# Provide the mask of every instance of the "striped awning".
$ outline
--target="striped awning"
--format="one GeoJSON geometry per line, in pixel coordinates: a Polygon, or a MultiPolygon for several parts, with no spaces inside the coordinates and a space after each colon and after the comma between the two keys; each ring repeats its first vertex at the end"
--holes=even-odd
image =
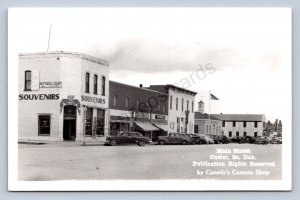
{"type": "Polygon", "coordinates": [[[160,129],[156,127],[149,123],[145,122],[134,122],[135,124],[143,130],[146,131],[157,131],[160,129]]]}

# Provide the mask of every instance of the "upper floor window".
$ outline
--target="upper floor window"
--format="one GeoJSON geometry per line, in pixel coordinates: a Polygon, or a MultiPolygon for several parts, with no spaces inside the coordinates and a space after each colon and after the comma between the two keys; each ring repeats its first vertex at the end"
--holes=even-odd
{"type": "Polygon", "coordinates": [[[243,122],[243,127],[247,127],[247,122],[243,122]]]}
{"type": "Polygon", "coordinates": [[[194,112],[194,102],[192,100],[192,112],[194,112]]]}
{"type": "Polygon", "coordinates": [[[137,103],[137,107],[138,109],[140,105],[140,101],[138,99],[136,103],[137,103]]]}
{"type": "Polygon", "coordinates": [[[189,100],[187,100],[187,111],[189,111],[189,100]]]}
{"type": "Polygon", "coordinates": [[[225,121],[222,121],[222,127],[225,127],[225,121]]]}
{"type": "Polygon", "coordinates": [[[166,112],[166,107],[167,106],[163,105],[162,110],[162,112],[166,112]]]}
{"type": "Polygon", "coordinates": [[[117,95],[114,95],[113,100],[113,105],[116,106],[117,104],[117,95]]]}
{"type": "Polygon", "coordinates": [[[98,88],[98,75],[95,74],[94,77],[94,89],[93,93],[96,94],[97,94],[98,88]]]}
{"type": "Polygon", "coordinates": [[[170,111],[172,108],[172,96],[170,96],[170,111]]]}
{"type": "Polygon", "coordinates": [[[178,110],[178,98],[176,98],[176,110],[178,110]]]}
{"type": "Polygon", "coordinates": [[[129,97],[127,97],[125,101],[125,106],[128,107],[129,105],[129,97]]]}
{"type": "Polygon", "coordinates": [[[184,99],[182,97],[182,112],[184,109],[184,99]]]}
{"type": "Polygon", "coordinates": [[[106,81],[106,77],[102,76],[101,87],[102,92],[101,95],[105,96],[105,89],[106,85],[105,87],[106,81]]]}
{"type": "Polygon", "coordinates": [[[237,122],[233,121],[233,127],[236,127],[236,123],[237,122]]]}
{"type": "Polygon", "coordinates": [[[254,127],[257,128],[258,124],[257,122],[254,122],[254,127]]]}
{"type": "Polygon", "coordinates": [[[90,79],[89,81],[90,77],[90,73],[87,72],[85,76],[85,92],[88,93],[89,93],[89,85],[90,79]]]}
{"type": "Polygon", "coordinates": [[[31,72],[32,71],[29,70],[25,71],[25,90],[31,90],[31,78],[32,80],[31,72]]]}

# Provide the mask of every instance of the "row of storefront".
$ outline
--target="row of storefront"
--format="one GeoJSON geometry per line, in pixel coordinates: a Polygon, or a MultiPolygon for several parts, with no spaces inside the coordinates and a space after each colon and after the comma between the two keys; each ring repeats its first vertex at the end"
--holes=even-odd
{"type": "Polygon", "coordinates": [[[79,53],[65,52],[44,52],[40,53],[33,53],[19,54],[19,107],[18,118],[19,140],[50,140],[57,141],[72,140],[76,141],[89,140],[104,141],[106,136],[116,134],[122,131],[137,131],[154,140],[161,135],[165,135],[169,132],[182,132],[193,133],[194,124],[194,100],[196,93],[185,89],[170,85],[158,86],[151,86],[146,88],[141,85],[137,87],[109,80],[109,67],[108,62],[94,57],[79,53]],[[181,103],[179,107],[179,98],[181,103]]]}

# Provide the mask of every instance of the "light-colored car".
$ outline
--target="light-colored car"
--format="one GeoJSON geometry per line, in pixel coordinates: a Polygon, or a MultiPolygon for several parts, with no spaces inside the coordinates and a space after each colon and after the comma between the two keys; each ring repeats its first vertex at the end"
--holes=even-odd
{"type": "Polygon", "coordinates": [[[206,135],[202,134],[195,134],[198,136],[203,140],[206,141],[206,144],[215,144],[214,140],[206,135]]]}

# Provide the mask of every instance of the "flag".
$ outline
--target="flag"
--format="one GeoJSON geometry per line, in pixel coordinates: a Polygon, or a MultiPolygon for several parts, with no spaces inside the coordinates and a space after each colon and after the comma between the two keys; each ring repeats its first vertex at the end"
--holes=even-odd
{"type": "Polygon", "coordinates": [[[211,94],[210,95],[210,99],[213,100],[219,100],[215,95],[211,94]]]}

